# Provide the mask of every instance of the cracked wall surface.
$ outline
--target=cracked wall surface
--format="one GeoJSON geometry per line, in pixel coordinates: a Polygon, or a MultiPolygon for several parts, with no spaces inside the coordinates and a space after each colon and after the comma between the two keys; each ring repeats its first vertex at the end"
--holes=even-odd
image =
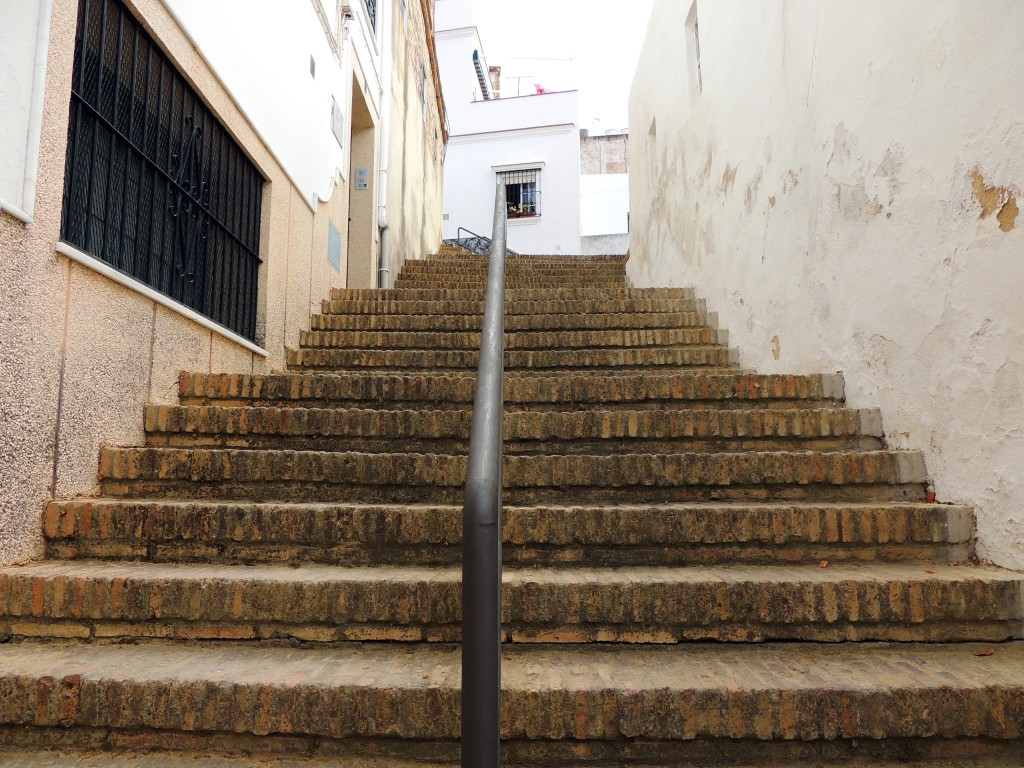
{"type": "Polygon", "coordinates": [[[980,556],[1002,564],[1024,568],[1024,236],[1018,222],[1024,184],[1024,95],[1008,91],[991,71],[1018,59],[1024,4],[1007,0],[986,3],[802,2],[725,0],[699,4],[701,94],[691,93],[685,10],[672,0],[656,0],[631,99],[631,126],[657,125],[656,141],[644,131],[631,134],[631,278],[636,285],[694,285],[731,332],[745,365],[769,372],[844,371],[848,400],[853,407],[881,406],[890,446],[923,450],[939,502],[970,502],[977,509],[980,556]]]}

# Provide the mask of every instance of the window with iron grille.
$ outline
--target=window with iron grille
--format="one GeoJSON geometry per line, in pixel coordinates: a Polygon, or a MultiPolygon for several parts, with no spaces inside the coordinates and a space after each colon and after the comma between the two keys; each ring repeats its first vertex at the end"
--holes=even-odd
{"type": "Polygon", "coordinates": [[[80,0],[74,61],[61,232],[62,239],[248,339],[255,340],[258,291],[260,224],[264,178],[161,50],[119,0],[80,0]]]}
{"type": "Polygon", "coordinates": [[[377,4],[376,0],[365,0],[366,8],[371,26],[376,32],[377,8],[377,4]]]}
{"type": "Polygon", "coordinates": [[[506,197],[508,218],[512,219],[540,217],[541,213],[541,193],[540,186],[541,168],[500,172],[497,176],[506,184],[506,197]]]}

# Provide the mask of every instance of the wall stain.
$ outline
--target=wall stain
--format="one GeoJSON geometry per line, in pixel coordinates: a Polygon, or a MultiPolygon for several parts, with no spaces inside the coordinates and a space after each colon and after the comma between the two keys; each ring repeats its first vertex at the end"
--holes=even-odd
{"type": "Polygon", "coordinates": [[[771,339],[772,345],[772,353],[775,360],[779,360],[781,356],[781,346],[780,339],[778,334],[771,339]]]}
{"type": "Polygon", "coordinates": [[[1015,227],[1019,209],[1014,191],[1007,187],[998,187],[987,184],[979,168],[975,167],[971,174],[974,199],[981,205],[981,214],[979,218],[983,220],[995,215],[1003,232],[1011,232],[1015,227]]]}
{"type": "Polygon", "coordinates": [[[800,183],[800,179],[798,174],[793,170],[789,170],[783,182],[783,189],[787,194],[796,189],[800,183]]]}
{"type": "Polygon", "coordinates": [[[877,198],[870,198],[863,186],[857,186],[846,184],[836,184],[835,199],[840,210],[846,218],[853,220],[867,222],[883,212],[883,207],[877,198]]]}
{"type": "Polygon", "coordinates": [[[727,192],[731,189],[735,182],[737,171],[739,168],[727,165],[726,169],[723,175],[722,184],[722,191],[727,192]]]}
{"type": "Polygon", "coordinates": [[[775,196],[773,195],[768,198],[768,202],[770,207],[773,208],[777,205],[777,200],[775,196]]]}

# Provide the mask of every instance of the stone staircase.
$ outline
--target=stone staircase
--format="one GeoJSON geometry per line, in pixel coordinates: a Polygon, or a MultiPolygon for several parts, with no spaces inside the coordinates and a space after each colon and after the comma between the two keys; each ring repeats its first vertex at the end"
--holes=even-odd
{"type": "MultiPolygon", "coordinates": [[[[715,317],[689,289],[630,289],[620,257],[513,257],[508,268],[503,713],[506,765],[755,766],[839,765],[1020,766],[1024,743],[1024,604],[1020,575],[973,563],[971,509],[928,502],[922,456],[886,449],[878,411],[845,408],[841,375],[765,376],[741,369],[715,317]]],[[[44,515],[47,559],[0,575],[0,766],[449,766],[458,760],[461,502],[487,260],[448,249],[436,258],[407,262],[394,291],[335,291],[289,356],[289,372],[266,375],[181,374],[179,406],[147,406],[145,447],[105,447],[99,460],[102,497],[51,502],[44,515]]]]}

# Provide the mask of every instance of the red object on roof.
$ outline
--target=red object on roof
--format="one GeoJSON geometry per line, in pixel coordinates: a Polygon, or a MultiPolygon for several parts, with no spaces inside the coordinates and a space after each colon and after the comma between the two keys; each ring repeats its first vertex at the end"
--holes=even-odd
{"type": "Polygon", "coordinates": [[[538,84],[534,84],[535,90],[538,95],[547,93],[547,89],[546,89],[538,84]]]}

